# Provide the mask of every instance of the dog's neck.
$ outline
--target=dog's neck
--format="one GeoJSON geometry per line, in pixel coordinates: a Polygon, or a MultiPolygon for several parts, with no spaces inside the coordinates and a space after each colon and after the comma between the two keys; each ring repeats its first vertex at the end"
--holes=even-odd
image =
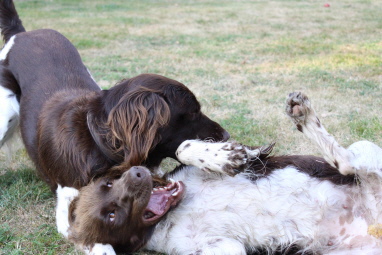
{"type": "Polygon", "coordinates": [[[92,112],[90,110],[86,115],[86,119],[88,128],[90,133],[96,144],[98,148],[106,158],[107,158],[112,162],[116,164],[121,163],[119,162],[123,161],[123,156],[118,154],[114,153],[113,149],[108,146],[108,143],[105,142],[107,133],[106,132],[104,128],[101,127],[104,125],[104,120],[100,120],[100,118],[92,112]]]}

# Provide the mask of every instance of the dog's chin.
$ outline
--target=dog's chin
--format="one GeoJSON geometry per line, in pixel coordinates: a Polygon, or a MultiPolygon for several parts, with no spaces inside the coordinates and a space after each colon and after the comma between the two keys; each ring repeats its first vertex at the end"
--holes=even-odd
{"type": "Polygon", "coordinates": [[[143,213],[143,221],[145,225],[152,225],[158,222],[169,210],[177,205],[182,198],[185,190],[185,186],[182,181],[177,181],[171,180],[167,185],[161,186],[155,186],[151,194],[150,199],[146,208],[143,213]]]}

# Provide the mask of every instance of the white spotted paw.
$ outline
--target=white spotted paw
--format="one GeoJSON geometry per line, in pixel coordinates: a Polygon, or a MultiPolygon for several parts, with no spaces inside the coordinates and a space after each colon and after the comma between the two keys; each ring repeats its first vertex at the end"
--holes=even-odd
{"type": "Polygon", "coordinates": [[[87,248],[84,249],[85,254],[90,255],[116,255],[116,254],[113,248],[110,244],[104,244],[96,243],[91,249],[87,248]]]}
{"type": "Polygon", "coordinates": [[[233,176],[243,171],[245,168],[248,161],[248,156],[244,146],[240,144],[236,143],[230,143],[225,145],[221,148],[222,152],[222,161],[223,165],[222,170],[226,173],[231,176],[233,176]]]}
{"type": "Polygon", "coordinates": [[[195,140],[189,140],[182,143],[177,150],[176,154],[180,162],[189,165],[193,165],[205,171],[224,173],[233,176],[243,171],[245,168],[248,161],[248,157],[244,146],[237,143],[229,142],[212,143],[195,140]]]}

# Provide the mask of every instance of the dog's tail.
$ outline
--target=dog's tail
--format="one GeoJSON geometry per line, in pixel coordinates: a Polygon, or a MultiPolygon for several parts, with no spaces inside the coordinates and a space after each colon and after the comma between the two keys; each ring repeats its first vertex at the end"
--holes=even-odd
{"type": "Polygon", "coordinates": [[[5,43],[14,35],[21,32],[25,32],[26,31],[19,17],[14,4],[12,0],[0,0],[0,23],[1,33],[3,37],[3,39],[5,43]]]}

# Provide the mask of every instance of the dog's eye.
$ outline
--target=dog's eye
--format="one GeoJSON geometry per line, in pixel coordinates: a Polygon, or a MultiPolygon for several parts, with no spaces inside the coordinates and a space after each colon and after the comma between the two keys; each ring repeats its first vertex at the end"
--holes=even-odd
{"type": "Polygon", "coordinates": [[[111,181],[107,181],[106,184],[107,187],[111,188],[113,184],[111,181]]]}
{"type": "Polygon", "coordinates": [[[111,212],[110,214],[109,212],[109,218],[110,222],[113,222],[115,219],[115,215],[116,217],[115,212],[111,212]]]}

